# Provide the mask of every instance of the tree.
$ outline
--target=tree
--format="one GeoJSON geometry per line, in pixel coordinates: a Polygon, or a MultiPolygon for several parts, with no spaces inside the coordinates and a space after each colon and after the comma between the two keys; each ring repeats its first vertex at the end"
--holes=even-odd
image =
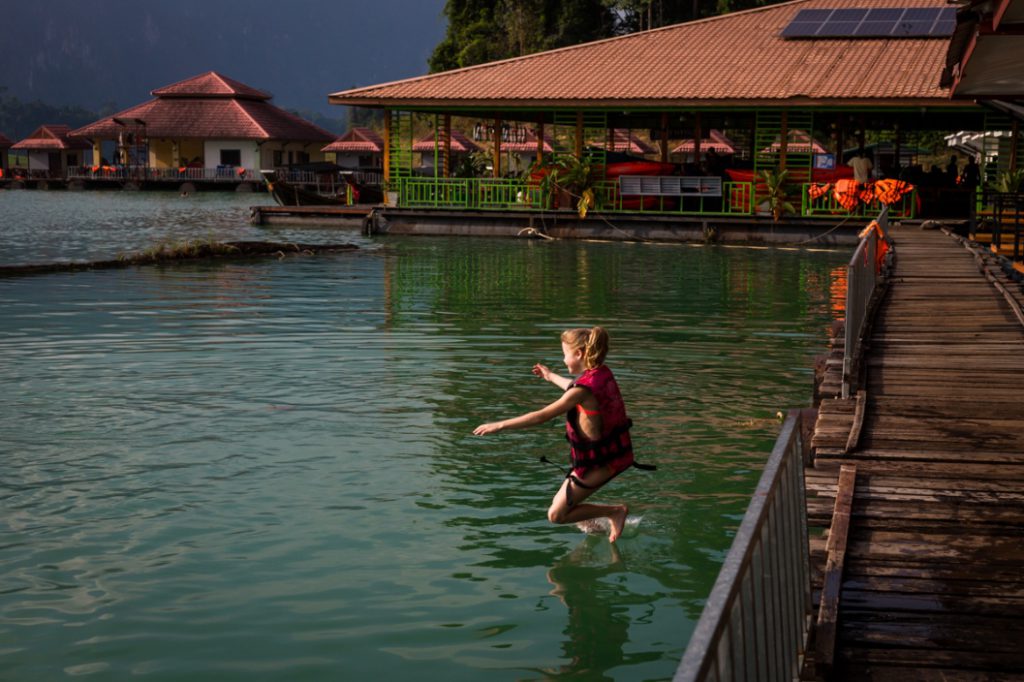
{"type": "Polygon", "coordinates": [[[448,0],[444,10],[448,25],[445,37],[437,46],[429,60],[430,71],[435,72],[470,66],[491,61],[524,55],[545,50],[599,39],[611,35],[615,25],[614,16],[603,0],[456,0],[448,0]]]}

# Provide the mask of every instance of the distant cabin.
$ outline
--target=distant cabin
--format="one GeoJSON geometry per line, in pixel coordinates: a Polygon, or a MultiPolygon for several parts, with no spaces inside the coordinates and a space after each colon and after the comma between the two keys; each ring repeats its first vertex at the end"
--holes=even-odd
{"type": "MultiPolygon", "coordinates": [[[[28,157],[28,172],[30,176],[48,178],[64,178],[69,168],[79,167],[91,149],[91,144],[85,140],[74,138],[69,135],[69,126],[60,124],[47,124],[39,127],[27,137],[8,147],[24,154],[28,157]]],[[[4,152],[4,158],[8,155],[4,152]]]]}
{"type": "Polygon", "coordinates": [[[253,171],[325,160],[320,148],[334,137],[331,133],[270,103],[272,95],[218,73],[211,71],[152,91],[153,99],[72,131],[71,136],[92,141],[91,165],[107,163],[155,168],[200,168],[231,172],[241,169],[253,171]],[[104,158],[103,142],[114,149],[113,158],[104,158]]]}
{"type": "Polygon", "coordinates": [[[331,161],[344,168],[356,170],[381,170],[383,165],[384,142],[382,137],[372,129],[364,127],[354,127],[343,135],[324,147],[320,150],[325,153],[327,161],[331,161]]]}

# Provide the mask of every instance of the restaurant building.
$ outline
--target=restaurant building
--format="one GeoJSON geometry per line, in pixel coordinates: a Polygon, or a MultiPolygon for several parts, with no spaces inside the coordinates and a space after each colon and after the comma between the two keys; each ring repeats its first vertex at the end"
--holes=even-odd
{"type": "MultiPolygon", "coordinates": [[[[606,174],[593,185],[601,215],[655,215],[668,222],[747,226],[771,224],[766,207],[770,192],[761,172],[786,170],[795,211],[786,222],[836,221],[877,212],[881,205],[876,199],[845,206],[830,188],[833,181],[853,175],[843,151],[885,142],[894,151],[887,158],[902,159],[901,147],[917,145],[922,138],[963,130],[1005,135],[1013,128],[1010,116],[967,99],[952,99],[949,86],[940,83],[958,11],[943,0],[799,0],[466,68],[334,93],[328,99],[334,104],[385,109],[385,172],[390,201],[389,220],[401,220],[403,210],[421,224],[428,212],[527,214],[552,211],[555,202],[530,175],[513,175],[503,164],[503,136],[495,132],[490,148],[494,158],[489,178],[446,177],[442,161],[431,178],[415,177],[411,163],[414,128],[425,118],[437,131],[438,153],[443,156],[453,116],[485,121],[490,131],[526,128],[533,140],[552,139],[552,153],[537,145],[535,158],[573,157],[606,174]],[[699,160],[712,130],[727,140],[733,152],[717,180],[704,178],[700,170],[656,168],[649,177],[683,178],[660,183],[613,172],[616,130],[644,137],[657,151],[649,161],[668,163],[673,149],[699,160]]],[[[926,169],[893,165],[874,168],[873,179],[904,178],[922,187],[933,180],[920,178],[926,169]]],[[[906,218],[928,214],[929,204],[913,191],[890,207],[893,215],[906,218]]],[[[990,176],[1011,162],[1005,155],[990,162],[990,176]]]]}

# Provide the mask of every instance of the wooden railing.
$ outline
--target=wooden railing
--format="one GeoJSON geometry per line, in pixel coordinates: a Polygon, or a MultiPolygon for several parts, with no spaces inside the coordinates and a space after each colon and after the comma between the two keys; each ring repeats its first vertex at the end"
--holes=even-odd
{"type": "Polygon", "coordinates": [[[741,680],[792,680],[797,677],[805,654],[812,606],[809,570],[809,554],[806,516],[803,451],[800,435],[800,411],[792,410],[788,415],[711,593],[674,678],[674,682],[691,682],[741,680]]]}
{"type": "Polygon", "coordinates": [[[67,179],[123,181],[161,181],[168,182],[179,181],[226,182],[261,181],[261,176],[257,170],[238,167],[208,168],[157,168],[142,166],[101,166],[68,168],[67,179]]]}

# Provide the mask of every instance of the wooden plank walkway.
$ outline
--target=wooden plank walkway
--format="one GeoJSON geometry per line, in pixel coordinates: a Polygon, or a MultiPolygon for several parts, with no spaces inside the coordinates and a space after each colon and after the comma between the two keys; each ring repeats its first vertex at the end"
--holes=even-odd
{"type": "MultiPolygon", "coordinates": [[[[893,229],[896,257],[892,282],[875,319],[868,350],[863,424],[857,445],[845,453],[856,401],[824,398],[820,406],[814,439],[815,461],[806,473],[815,594],[820,593],[828,527],[831,522],[841,465],[854,465],[856,474],[839,602],[833,666],[829,680],[1024,680],[1024,328],[1013,307],[979,269],[979,259],[951,235],[935,230],[905,227],[893,229]]],[[[829,360],[825,385],[835,386],[836,357],[829,360]]]]}

